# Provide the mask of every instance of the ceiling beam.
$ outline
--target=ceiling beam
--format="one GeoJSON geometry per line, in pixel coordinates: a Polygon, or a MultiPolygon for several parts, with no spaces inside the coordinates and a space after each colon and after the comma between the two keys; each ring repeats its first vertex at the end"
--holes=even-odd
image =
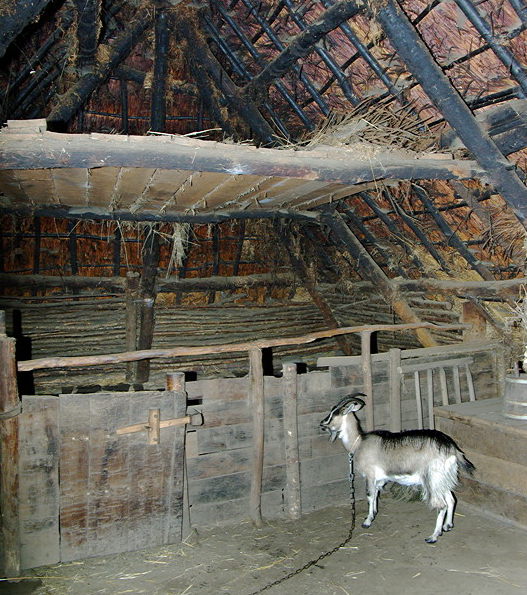
{"type": "Polygon", "coordinates": [[[167,213],[160,215],[158,213],[121,211],[110,211],[106,208],[92,207],[56,207],[52,205],[41,207],[26,205],[18,205],[11,207],[5,207],[0,204],[0,214],[13,214],[42,217],[50,217],[63,219],[86,220],[99,220],[143,222],[208,224],[212,224],[230,220],[267,219],[286,219],[310,221],[317,221],[320,213],[313,211],[300,211],[284,208],[273,210],[253,210],[233,211],[225,210],[207,213],[167,213]]]}
{"type": "MultiPolygon", "coordinates": [[[[375,180],[394,179],[477,179],[484,173],[474,161],[456,160],[438,154],[414,153],[410,151],[373,149],[370,145],[338,148],[323,147],[302,151],[261,148],[240,144],[226,144],[172,135],[129,136],[100,134],[62,134],[46,131],[32,133],[27,128],[21,129],[16,122],[8,122],[8,127],[0,130],[0,168],[5,169],[16,169],[124,167],[152,168],[215,172],[236,175],[243,174],[298,178],[312,181],[317,180],[352,185],[375,180]]],[[[35,126],[42,124],[37,119],[35,126]]],[[[28,128],[32,123],[26,121],[28,128]]]]}
{"type": "Polygon", "coordinates": [[[486,179],[502,196],[521,223],[527,228],[527,189],[515,172],[515,165],[507,160],[490,137],[481,127],[464,101],[435,60],[404,12],[400,8],[395,0],[386,0],[376,13],[376,17],[394,48],[425,92],[481,166],[487,173],[486,179]]]}

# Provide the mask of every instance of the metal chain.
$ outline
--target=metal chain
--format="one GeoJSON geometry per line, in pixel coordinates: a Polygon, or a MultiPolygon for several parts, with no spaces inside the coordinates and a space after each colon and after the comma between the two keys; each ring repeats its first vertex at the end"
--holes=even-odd
{"type": "Polygon", "coordinates": [[[258,595],[263,592],[284,582],[310,568],[347,545],[351,541],[355,525],[355,516],[356,518],[355,503],[354,474],[353,463],[353,453],[350,452],[348,457],[349,461],[349,475],[350,495],[352,518],[350,529],[346,539],[330,550],[323,553],[315,559],[311,560],[299,568],[280,578],[251,593],[250,595],[258,595]]]}

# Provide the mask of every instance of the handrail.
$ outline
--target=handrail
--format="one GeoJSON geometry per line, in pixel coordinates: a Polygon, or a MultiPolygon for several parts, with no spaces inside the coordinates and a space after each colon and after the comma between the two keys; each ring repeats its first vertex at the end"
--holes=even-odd
{"type": "Polygon", "coordinates": [[[51,357],[20,361],[16,364],[19,372],[26,372],[41,369],[50,369],[72,367],[78,367],[122,363],[150,359],[201,355],[231,352],[249,351],[255,347],[261,349],[289,345],[296,345],[304,343],[310,343],[319,339],[352,333],[387,331],[400,331],[426,328],[439,331],[468,329],[471,325],[464,324],[438,325],[433,323],[419,322],[419,323],[368,325],[338,328],[319,331],[300,336],[277,339],[264,339],[255,341],[222,345],[179,347],[168,349],[152,349],[101,355],[87,356],[81,356],[51,357]]]}

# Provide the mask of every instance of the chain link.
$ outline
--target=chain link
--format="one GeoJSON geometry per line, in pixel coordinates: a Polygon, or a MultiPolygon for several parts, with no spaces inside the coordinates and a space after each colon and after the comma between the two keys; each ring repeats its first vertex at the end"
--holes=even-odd
{"type": "Polygon", "coordinates": [[[251,593],[250,595],[258,595],[276,586],[305,571],[336,552],[347,545],[351,541],[355,525],[355,516],[356,518],[355,503],[354,474],[353,463],[353,455],[350,451],[348,459],[349,461],[349,474],[350,496],[352,516],[351,526],[348,535],[346,539],[330,550],[323,553],[315,559],[309,561],[305,564],[286,575],[278,579],[251,593]]]}

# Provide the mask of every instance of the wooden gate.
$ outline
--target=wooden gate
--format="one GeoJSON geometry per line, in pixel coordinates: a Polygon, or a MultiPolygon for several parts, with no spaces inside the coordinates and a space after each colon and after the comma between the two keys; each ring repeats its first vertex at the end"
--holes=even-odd
{"type": "Polygon", "coordinates": [[[20,421],[20,483],[21,561],[24,568],[94,556],[125,552],[180,541],[182,528],[186,395],[181,374],[173,374],[171,390],[150,392],[78,394],[57,397],[41,396],[23,397],[20,421]]]}

